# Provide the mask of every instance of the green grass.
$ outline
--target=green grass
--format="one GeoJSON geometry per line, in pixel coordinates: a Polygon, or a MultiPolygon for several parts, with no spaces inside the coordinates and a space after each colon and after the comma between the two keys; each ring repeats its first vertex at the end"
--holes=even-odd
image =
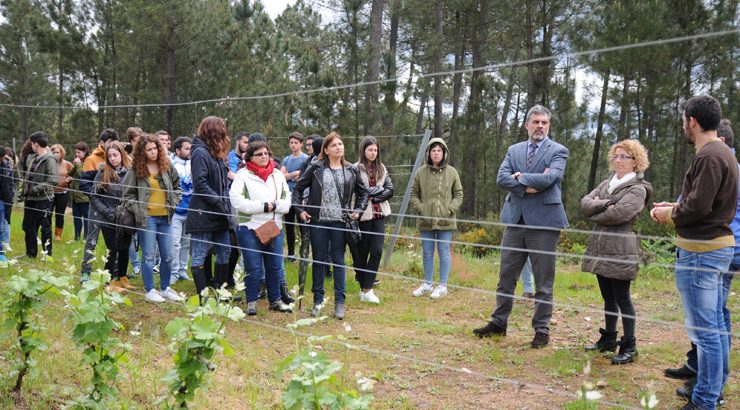
{"type": "MultiPolygon", "coordinates": [[[[612,366],[607,356],[583,353],[582,346],[597,339],[597,328],[603,326],[602,303],[595,277],[571,263],[559,262],[555,285],[555,309],[550,348],[530,350],[532,304],[515,301],[506,337],[480,340],[471,335],[471,330],[487,321],[495,304],[494,294],[451,288],[449,296],[438,301],[410,296],[420,277],[420,248],[411,244],[393,253],[386,271],[398,276],[410,273],[411,277],[379,276],[382,282],[376,291],[382,302],[379,307],[358,303],[359,290],[352,271],[347,272],[347,317],[343,323],[331,319],[302,330],[314,335],[340,335],[359,349],[349,351],[348,383],[352,384],[356,372],[376,378],[374,409],[477,408],[474,404],[479,396],[501,408],[519,408],[524,399],[528,408],[582,408],[573,396],[553,395],[544,388],[574,394],[583,381],[582,369],[588,359],[592,360],[592,380],[605,379],[604,399],[628,406],[639,406],[639,398],[651,383],[665,409],[683,405],[673,392],[679,383],[662,377],[662,369],[680,364],[689,345],[682,323],[681,307],[672,278],[660,269],[643,269],[633,287],[638,315],[638,360],[627,366],[612,366]],[[525,393],[518,392],[518,383],[527,387],[525,393]],[[346,333],[344,324],[351,324],[352,330],[346,333]],[[656,318],[670,323],[653,323],[656,318]],[[513,386],[500,380],[515,381],[513,386]]],[[[255,322],[228,323],[225,335],[237,354],[229,359],[217,354],[210,385],[196,395],[195,408],[279,408],[279,397],[287,382],[275,375],[276,364],[294,350],[295,341],[284,327],[293,317],[270,312],[262,301],[255,322]]],[[[133,306],[118,308],[114,317],[126,327],[118,336],[133,347],[118,383],[122,402],[129,408],[154,408],[153,404],[166,390],[160,379],[172,365],[172,355],[163,331],[169,320],[184,313],[179,305],[148,305],[140,295],[131,294],[133,306]]],[[[50,349],[36,356],[39,372],[28,377],[23,390],[29,409],[54,409],[83,393],[90,377],[71,341],[63,299],[54,296],[40,317],[50,349]]],[[[498,256],[495,252],[482,258],[455,254],[449,284],[494,291],[498,278],[498,256]]],[[[54,244],[54,263],[47,262],[43,268],[78,277],[82,242],[70,242],[72,225],[69,219],[62,242],[54,244]]],[[[1,335],[0,348],[0,408],[15,408],[9,396],[9,335],[1,335]]],[[[21,213],[13,214],[12,255],[23,253],[21,213]]],[[[734,348],[730,358],[733,371],[725,394],[737,397],[740,356],[734,348]]],[[[333,343],[321,343],[319,347],[341,362],[345,350],[333,343]]],[[[287,263],[288,286],[296,284],[298,263],[287,263]]],[[[12,269],[0,269],[0,281],[21,271],[18,264],[12,269]]],[[[192,282],[179,282],[175,288],[193,294],[192,282]]],[[[95,267],[100,267],[105,248],[98,246],[95,267]]],[[[325,282],[326,295],[333,299],[332,281],[325,282]]],[[[729,303],[734,314],[740,305],[736,297],[729,303]]],[[[736,280],[732,288],[736,293],[740,287],[736,280]]],[[[310,306],[310,293],[303,305],[310,306]]],[[[306,287],[310,291],[310,273],[306,287]]]]}

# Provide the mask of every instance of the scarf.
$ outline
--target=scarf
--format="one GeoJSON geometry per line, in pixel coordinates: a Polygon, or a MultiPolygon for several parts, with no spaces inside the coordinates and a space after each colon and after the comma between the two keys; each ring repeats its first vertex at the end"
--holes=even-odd
{"type": "Polygon", "coordinates": [[[274,169],[274,162],[271,158],[266,167],[262,168],[252,161],[248,161],[246,167],[251,171],[259,177],[266,182],[268,177],[273,173],[274,169]]]}
{"type": "Polygon", "coordinates": [[[620,179],[618,178],[616,172],[610,181],[607,188],[608,193],[611,194],[616,188],[625,183],[637,177],[635,172],[632,172],[625,175],[620,179]]]}

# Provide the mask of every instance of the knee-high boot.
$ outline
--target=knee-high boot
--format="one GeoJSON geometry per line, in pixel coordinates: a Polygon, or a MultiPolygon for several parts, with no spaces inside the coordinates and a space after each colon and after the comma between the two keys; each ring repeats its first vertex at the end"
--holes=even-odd
{"type": "Polygon", "coordinates": [[[203,297],[200,293],[208,286],[205,271],[204,266],[191,266],[191,271],[196,290],[199,296],[200,303],[203,304],[203,297]]]}

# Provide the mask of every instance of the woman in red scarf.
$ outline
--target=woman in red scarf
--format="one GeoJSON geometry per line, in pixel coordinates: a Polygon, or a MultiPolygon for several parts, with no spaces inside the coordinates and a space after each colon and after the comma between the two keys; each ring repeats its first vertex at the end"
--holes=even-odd
{"type": "Polygon", "coordinates": [[[283,174],[275,165],[271,157],[268,144],[263,141],[257,141],[249,144],[245,155],[246,167],[238,171],[232,184],[229,193],[232,206],[238,211],[239,225],[237,232],[237,240],[242,252],[246,276],[245,280],[247,301],[247,315],[256,315],[260,281],[264,278],[268,291],[269,309],[283,312],[292,312],[291,307],[282,301],[280,296],[280,283],[283,255],[283,231],[282,227],[283,215],[289,211],[291,204],[291,193],[283,174]],[[267,224],[274,224],[279,228],[279,233],[268,243],[261,243],[256,231],[267,224]]]}

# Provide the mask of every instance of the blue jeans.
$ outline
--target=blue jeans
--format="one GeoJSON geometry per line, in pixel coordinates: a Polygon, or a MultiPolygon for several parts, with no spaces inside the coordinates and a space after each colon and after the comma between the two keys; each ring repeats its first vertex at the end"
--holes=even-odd
{"type": "Polygon", "coordinates": [[[190,255],[190,234],[185,233],[184,227],[187,215],[182,215],[175,213],[172,218],[173,250],[173,266],[172,270],[174,278],[186,277],[186,272],[190,255]]]}
{"type": "MultiPolygon", "coordinates": [[[[740,271],[740,253],[735,253],[728,272],[723,275],[723,293],[722,297],[723,309],[723,316],[726,329],[728,336],[728,346],[731,347],[732,333],[732,326],[730,310],[727,308],[727,304],[733,277],[735,273],[740,271]]],[[[697,371],[698,365],[697,349],[695,344],[691,343],[691,349],[687,353],[687,361],[686,366],[695,372],[697,371]]]]}
{"type": "Polygon", "coordinates": [[[140,244],[142,251],[142,278],[147,292],[154,288],[153,271],[156,261],[156,251],[158,246],[161,260],[160,263],[160,289],[164,290],[169,286],[171,273],[172,257],[172,244],[171,227],[166,216],[147,216],[147,230],[139,230],[138,233],[140,244]]]}
{"type": "Polygon", "coordinates": [[[247,301],[253,302],[258,300],[260,282],[264,279],[267,286],[269,302],[280,300],[280,283],[283,266],[283,231],[269,244],[265,246],[259,241],[254,231],[245,226],[239,226],[237,233],[237,239],[238,245],[241,249],[245,270],[245,281],[247,301]]]}
{"type": "Polygon", "coordinates": [[[526,262],[521,272],[521,276],[523,291],[525,293],[535,294],[534,278],[530,259],[527,258],[526,262]]]}
{"type": "Polygon", "coordinates": [[[727,247],[707,252],[691,252],[678,248],[676,262],[676,285],[683,303],[685,322],[690,339],[697,347],[698,352],[697,381],[693,391],[692,402],[705,409],[714,409],[729,374],[729,338],[726,334],[723,311],[723,273],[727,272],[733,257],[734,247],[727,247]]]}
{"type": "Polygon", "coordinates": [[[312,269],[312,291],[314,295],[314,305],[318,305],[323,303],[324,295],[324,280],[326,268],[328,269],[329,257],[334,264],[333,271],[333,276],[335,299],[335,304],[344,304],[346,292],[345,261],[345,251],[346,247],[345,230],[345,226],[344,222],[320,222],[315,225],[311,225],[311,243],[313,260],[312,269]]]}
{"type": "Polygon", "coordinates": [[[0,255],[4,255],[4,250],[5,244],[9,242],[4,236],[5,225],[7,225],[5,218],[5,209],[4,204],[0,203],[0,255]]]}
{"type": "Polygon", "coordinates": [[[215,247],[216,260],[216,264],[228,264],[230,252],[231,242],[228,229],[209,232],[195,232],[190,234],[191,260],[191,266],[200,266],[204,265],[206,256],[212,247],[215,247]]]}
{"type": "Polygon", "coordinates": [[[75,240],[79,240],[81,238],[81,234],[86,234],[87,230],[89,207],[89,202],[74,202],[73,200],[72,205],[73,214],[74,230],[74,236],[75,240]]]}
{"type": "Polygon", "coordinates": [[[429,231],[421,231],[423,259],[423,266],[425,283],[432,284],[434,273],[434,250],[436,245],[439,256],[440,285],[445,286],[447,285],[451,262],[450,253],[450,243],[453,231],[449,230],[433,230],[429,231]]]}
{"type": "Polygon", "coordinates": [[[140,272],[141,266],[141,262],[138,253],[137,246],[139,243],[138,234],[134,231],[129,249],[129,261],[133,269],[136,269],[137,267],[140,272]]]}

